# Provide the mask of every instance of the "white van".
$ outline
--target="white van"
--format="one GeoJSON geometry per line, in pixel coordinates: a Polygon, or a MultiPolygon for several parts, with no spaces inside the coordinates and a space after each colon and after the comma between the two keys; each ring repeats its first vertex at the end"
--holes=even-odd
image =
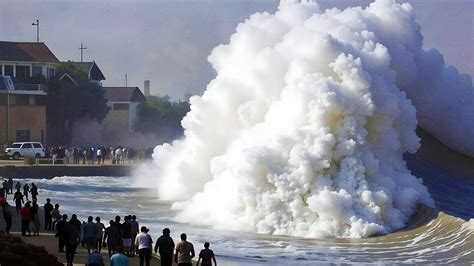
{"type": "Polygon", "coordinates": [[[5,154],[16,160],[17,160],[21,157],[28,156],[39,158],[41,158],[45,156],[45,149],[44,149],[42,144],[38,142],[15,142],[9,147],[5,149],[5,154]]]}

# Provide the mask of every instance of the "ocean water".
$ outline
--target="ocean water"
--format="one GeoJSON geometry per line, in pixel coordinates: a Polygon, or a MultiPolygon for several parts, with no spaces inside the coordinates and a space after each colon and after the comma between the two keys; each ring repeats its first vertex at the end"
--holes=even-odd
{"type": "Polygon", "coordinates": [[[54,204],[59,203],[61,212],[70,215],[74,213],[82,220],[86,220],[87,216],[100,216],[105,224],[116,215],[136,214],[140,224],[149,227],[154,241],[160,235],[163,228],[167,227],[171,229],[171,235],[177,242],[181,233],[187,233],[196,250],[200,250],[204,242],[209,241],[219,260],[226,261],[219,265],[312,265],[316,263],[416,263],[441,263],[472,264],[474,260],[474,239],[473,222],[468,222],[474,215],[473,199],[474,191],[474,180],[448,173],[426,163],[409,160],[408,164],[413,173],[423,178],[436,204],[436,208],[421,206],[407,228],[387,235],[358,239],[313,239],[220,230],[174,222],[175,211],[171,210],[171,202],[163,201],[158,198],[156,191],[141,187],[136,187],[132,177],[58,177],[51,179],[31,180],[23,178],[20,182],[34,182],[39,188],[39,200],[41,205],[48,196],[54,204]]]}

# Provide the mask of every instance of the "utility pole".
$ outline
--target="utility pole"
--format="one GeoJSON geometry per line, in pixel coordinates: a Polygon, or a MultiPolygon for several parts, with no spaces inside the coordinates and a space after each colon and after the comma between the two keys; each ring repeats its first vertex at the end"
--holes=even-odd
{"type": "Polygon", "coordinates": [[[9,99],[10,95],[9,87],[7,85],[7,101],[6,118],[6,140],[7,146],[9,143],[9,139],[10,121],[10,97],[9,99]]]}
{"type": "Polygon", "coordinates": [[[87,47],[83,47],[83,43],[81,43],[81,47],[79,49],[81,53],[81,62],[83,62],[83,50],[87,49],[87,47]]]}
{"type": "Polygon", "coordinates": [[[125,87],[128,87],[128,77],[126,73],[125,76],[125,87]]]}
{"type": "Polygon", "coordinates": [[[40,25],[39,20],[36,20],[36,23],[32,23],[32,25],[37,27],[37,43],[39,43],[39,29],[40,25]]]}

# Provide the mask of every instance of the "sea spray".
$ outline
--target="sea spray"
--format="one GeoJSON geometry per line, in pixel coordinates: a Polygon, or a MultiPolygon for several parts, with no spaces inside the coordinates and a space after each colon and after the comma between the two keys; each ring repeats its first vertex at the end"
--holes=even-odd
{"type": "Polygon", "coordinates": [[[408,171],[402,157],[403,153],[416,151],[420,144],[415,132],[417,125],[415,108],[400,87],[404,82],[403,77],[416,69],[413,57],[404,57],[415,53],[403,49],[413,47],[421,49],[421,36],[410,5],[384,0],[373,3],[365,9],[358,7],[343,10],[333,9],[320,12],[317,4],[310,1],[282,1],[276,14],[257,13],[238,26],[229,43],[215,48],[209,58],[217,73],[216,78],[210,82],[202,97],[191,97],[191,110],[183,120],[186,135],[182,140],[156,147],[153,156],[154,162],[137,172],[138,180],[149,182],[151,175],[155,178],[160,199],[177,201],[172,207],[179,211],[176,220],[181,222],[211,226],[215,228],[307,237],[350,237],[355,238],[390,232],[405,226],[419,203],[433,204],[426,187],[408,171]],[[403,64],[403,57],[409,62],[403,64]]]}

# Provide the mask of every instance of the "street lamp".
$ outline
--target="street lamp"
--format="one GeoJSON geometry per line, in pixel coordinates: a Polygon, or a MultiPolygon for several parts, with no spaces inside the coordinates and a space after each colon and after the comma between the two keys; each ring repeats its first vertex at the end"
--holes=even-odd
{"type": "Polygon", "coordinates": [[[40,25],[39,20],[36,20],[36,23],[32,23],[32,25],[37,27],[37,41],[39,44],[39,27],[40,25]]]}

